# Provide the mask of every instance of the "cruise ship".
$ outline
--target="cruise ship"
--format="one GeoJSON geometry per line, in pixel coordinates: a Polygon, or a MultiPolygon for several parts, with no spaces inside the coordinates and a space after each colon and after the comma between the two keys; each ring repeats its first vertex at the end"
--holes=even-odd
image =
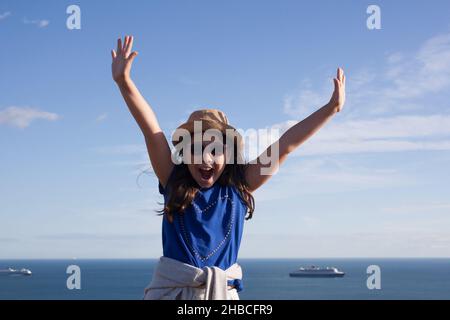
{"type": "Polygon", "coordinates": [[[0,269],[0,276],[1,274],[12,275],[28,275],[26,276],[32,275],[32,272],[28,269],[23,268],[19,270],[17,269],[9,268],[4,270],[0,269]]]}
{"type": "Polygon", "coordinates": [[[288,274],[292,277],[342,277],[346,274],[334,267],[329,267],[323,268],[315,266],[310,266],[312,267],[305,267],[307,268],[302,267],[295,271],[288,274]]]}

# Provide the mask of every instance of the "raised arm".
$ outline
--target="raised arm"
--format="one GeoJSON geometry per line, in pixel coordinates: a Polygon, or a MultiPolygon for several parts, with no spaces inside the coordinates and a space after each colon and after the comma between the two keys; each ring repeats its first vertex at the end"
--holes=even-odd
{"type": "Polygon", "coordinates": [[[267,181],[277,170],[279,166],[287,158],[288,154],[296,149],[316,132],[335,114],[341,110],[345,102],[345,76],[343,71],[340,67],[337,71],[337,76],[334,80],[334,92],[329,102],[324,106],[300,122],[290,128],[281,136],[279,140],[270,146],[254,161],[248,165],[245,175],[250,190],[254,191],[267,181]],[[262,158],[267,159],[272,159],[275,163],[264,164],[262,158]],[[275,148],[278,148],[278,157],[272,157],[272,154],[276,155],[275,148]]]}
{"type": "Polygon", "coordinates": [[[171,152],[166,138],[160,127],[155,114],[150,106],[141,94],[134,83],[131,79],[130,74],[132,63],[138,52],[132,51],[133,41],[133,36],[126,36],[123,43],[120,37],[117,42],[117,49],[111,51],[112,57],[112,75],[114,80],[117,84],[124,99],[130,111],[144,135],[149,157],[154,171],[160,182],[165,186],[173,166],[171,159],[171,152]]]}

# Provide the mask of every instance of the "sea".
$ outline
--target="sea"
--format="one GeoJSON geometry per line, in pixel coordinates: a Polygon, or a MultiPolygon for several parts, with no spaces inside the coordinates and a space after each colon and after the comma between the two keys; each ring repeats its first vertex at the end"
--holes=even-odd
{"type": "MultiPolygon", "coordinates": [[[[450,299],[450,258],[424,259],[388,259],[378,258],[356,259],[323,259],[239,259],[243,272],[243,290],[239,294],[241,300],[338,300],[361,299],[365,300],[394,299],[431,299],[446,300],[450,299]],[[333,266],[345,272],[345,276],[341,278],[293,278],[288,274],[302,266],[313,266],[333,266]]],[[[33,272],[30,276],[0,274],[0,300],[75,300],[79,299],[92,300],[140,300],[143,296],[143,291],[150,281],[157,259],[137,259],[95,260],[73,259],[69,260],[0,260],[0,269],[11,267],[15,269],[26,268],[33,272]],[[75,281],[68,266],[78,265],[80,277],[75,281]],[[74,287],[74,283],[79,284],[79,288],[74,287]]]]}

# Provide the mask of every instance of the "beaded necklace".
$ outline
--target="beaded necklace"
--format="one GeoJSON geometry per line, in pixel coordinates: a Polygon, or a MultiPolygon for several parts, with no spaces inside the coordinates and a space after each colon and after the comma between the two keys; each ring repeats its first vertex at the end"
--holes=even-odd
{"type": "Polygon", "coordinates": [[[209,204],[206,208],[202,209],[196,204],[192,201],[192,205],[195,211],[201,214],[205,213],[218,203],[219,200],[226,200],[230,202],[232,206],[231,211],[231,216],[230,221],[227,228],[227,232],[223,240],[209,253],[205,256],[202,256],[194,247],[190,238],[187,233],[185,228],[183,215],[178,215],[179,220],[181,229],[183,233],[185,240],[191,250],[195,255],[199,259],[203,262],[205,261],[215,254],[223,245],[229,237],[231,233],[235,218],[235,204],[232,198],[228,194],[228,188],[227,190],[227,194],[216,199],[213,203],[209,204]]]}

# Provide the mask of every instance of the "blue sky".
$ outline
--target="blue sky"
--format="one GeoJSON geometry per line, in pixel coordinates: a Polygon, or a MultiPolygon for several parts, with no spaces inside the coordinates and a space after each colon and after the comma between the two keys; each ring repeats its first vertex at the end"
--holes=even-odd
{"type": "Polygon", "coordinates": [[[137,177],[149,164],[142,135],[124,103],[110,76],[110,51],[119,35],[133,34],[138,53],[132,73],[136,83],[155,111],[167,136],[196,108],[214,107],[225,111],[234,126],[243,130],[277,128],[284,130],[325,104],[330,96],[336,66],[342,66],[347,74],[347,105],[321,131],[290,156],[276,176],[255,193],[256,207],[254,218],[246,223],[240,257],[425,257],[450,256],[450,203],[449,199],[450,155],[450,2],[434,1],[432,5],[424,1],[234,1],[223,1],[4,1],[0,2],[0,73],[0,258],[127,258],[158,257],[161,253],[161,219],[154,212],[162,198],[157,191],[157,180],[151,172],[137,177]],[[67,30],[66,7],[75,3],[81,7],[81,30],[67,30]],[[382,30],[368,30],[366,9],[372,3],[381,7],[382,30]]]}

